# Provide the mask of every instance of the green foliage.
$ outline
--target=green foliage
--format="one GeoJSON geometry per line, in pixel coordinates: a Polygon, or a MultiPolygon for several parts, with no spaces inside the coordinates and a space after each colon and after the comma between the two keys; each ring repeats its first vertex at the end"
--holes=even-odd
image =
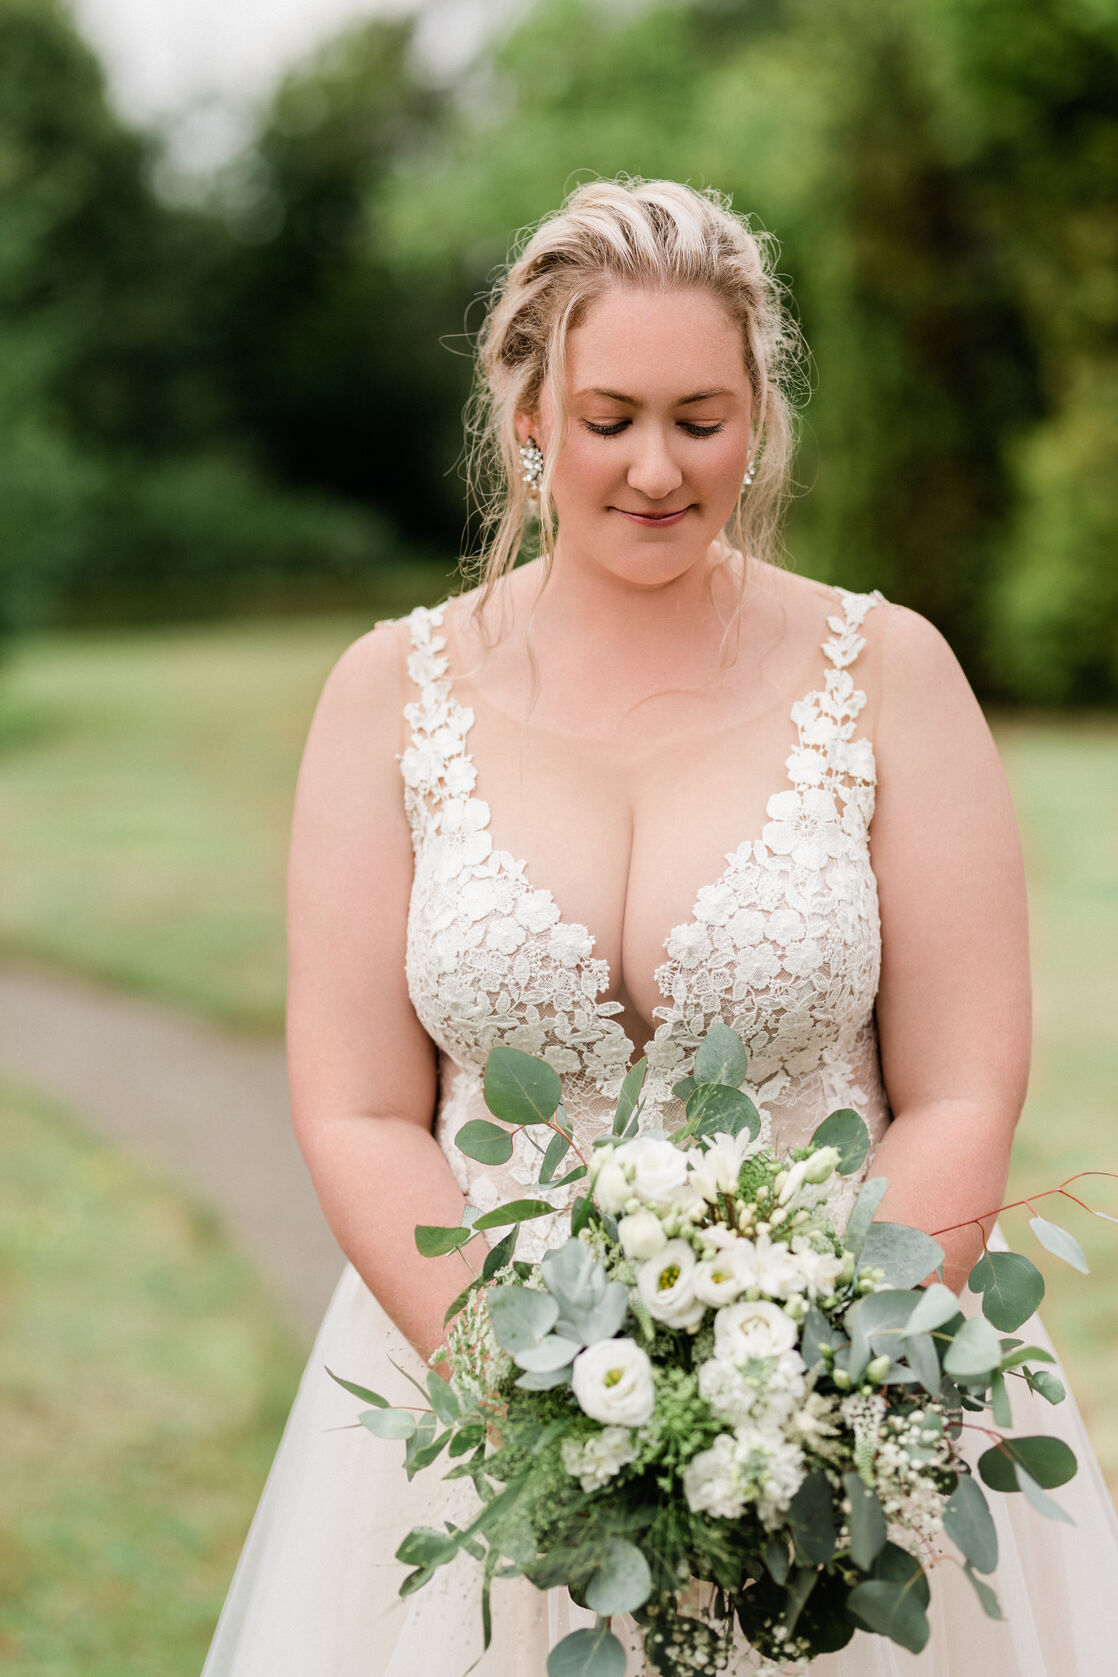
{"type": "Polygon", "coordinates": [[[1013,1332],[1035,1312],[1044,1296],[1044,1279],[1034,1265],[1020,1253],[986,1251],[972,1270],[969,1279],[970,1289],[983,1295],[983,1314],[1000,1332],[1013,1332]]]}
{"type": "Polygon", "coordinates": [[[836,1169],[839,1175],[852,1175],[859,1169],[867,1156],[871,1145],[868,1128],[860,1114],[850,1109],[840,1109],[830,1114],[812,1135],[811,1145],[814,1150],[830,1146],[838,1148],[840,1156],[836,1169]]]}

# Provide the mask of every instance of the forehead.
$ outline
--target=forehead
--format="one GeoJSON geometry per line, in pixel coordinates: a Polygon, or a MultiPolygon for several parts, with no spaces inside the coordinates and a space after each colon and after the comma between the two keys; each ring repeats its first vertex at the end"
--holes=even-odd
{"type": "Polygon", "coordinates": [[[640,394],[722,387],[749,389],[741,333],[721,300],[706,288],[651,290],[614,286],[590,303],[582,320],[569,331],[567,343],[567,386],[572,393],[597,388],[640,394]]]}

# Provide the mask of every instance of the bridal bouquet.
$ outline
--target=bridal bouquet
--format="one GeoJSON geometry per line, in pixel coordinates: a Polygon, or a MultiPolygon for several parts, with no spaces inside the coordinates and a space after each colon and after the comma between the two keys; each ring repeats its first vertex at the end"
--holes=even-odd
{"type": "MultiPolygon", "coordinates": [[[[849,1109],[831,1114],[806,1146],[780,1158],[759,1144],[760,1116],[742,1089],[747,1056],[735,1033],[716,1023],[699,1050],[693,1076],[677,1087],[687,1119],[672,1135],[652,1132],[640,1104],[644,1062],[626,1077],[610,1135],[582,1154],[564,1114],[559,1077],[543,1060],[498,1047],[486,1062],[485,1099],[494,1119],[466,1122],[456,1143],[472,1159],[503,1164],[521,1126],[539,1140],[541,1186],[580,1184],[567,1237],[536,1264],[516,1260],[517,1235],[526,1221],[556,1213],[545,1199],[519,1199],[451,1228],[417,1227],[417,1248],[427,1255],[466,1250],[492,1230],[507,1229],[448,1313],[451,1374],[430,1373],[421,1411],[398,1407],[349,1380],[339,1382],[370,1405],[360,1418],[374,1435],[405,1439],[408,1476],[442,1456],[477,1488],[477,1513],[465,1527],[415,1528],[397,1553],[413,1569],[400,1588],[407,1595],[464,1552],[483,1569],[483,1620],[488,1647],[490,1581],[519,1574],[541,1589],[562,1586],[596,1618],[552,1649],[548,1677],[622,1677],[627,1656],[609,1621],[629,1614],[643,1636],[645,1662],[665,1677],[724,1669],[739,1631],[767,1670],[843,1648],[859,1627],[919,1653],[929,1637],[927,1562],[954,1552],[989,1616],[1001,1617],[989,1576],[997,1564],[997,1538],[984,1490],[1024,1494],[1043,1515],[1068,1518],[1047,1493],[1076,1472],[1071,1449],[1051,1436],[1012,1437],[1010,1382],[1020,1380],[1054,1404],[1065,1395],[1044,1351],[1013,1337],[1043,1296],[1040,1272],[1020,1253],[987,1251],[969,1278],[983,1311],[969,1315],[942,1281],[921,1285],[942,1263],[943,1249],[924,1232],[874,1219],[886,1182],[867,1179],[840,1236],[832,1213],[840,1178],[859,1172],[871,1145],[864,1121],[849,1109]],[[965,1425],[989,1435],[975,1477],[959,1451],[965,1425]]],[[[1085,1268],[1072,1236],[1034,1215],[1033,1228],[1044,1244],[1085,1268]]]]}

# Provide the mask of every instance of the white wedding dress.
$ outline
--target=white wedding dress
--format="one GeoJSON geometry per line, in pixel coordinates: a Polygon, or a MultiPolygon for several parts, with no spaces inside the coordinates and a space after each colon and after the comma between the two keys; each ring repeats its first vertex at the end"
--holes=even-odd
{"type": "MultiPolygon", "coordinates": [[[[867,843],[876,782],[872,743],[856,733],[865,700],[850,672],[864,644],[860,626],[879,596],[837,592],[819,662],[822,685],[792,706],[786,784],[769,799],[764,833],[731,853],[721,877],[700,889],[690,919],[670,933],[657,979],[664,998],[649,1055],[648,1093],[665,1104],[712,1020],[721,1017],[741,1034],[750,1052],[750,1088],[778,1148],[802,1143],[832,1109],[854,1106],[879,1140],[891,1119],[881,1077],[873,1012],[881,958],[877,894],[867,843]]],[[[549,1649],[571,1629],[591,1621],[561,1590],[542,1594],[521,1579],[495,1586],[493,1647],[482,1655],[477,1566],[463,1559],[404,1602],[396,1594],[406,1570],[393,1556],[413,1524],[441,1524],[471,1493],[467,1482],[443,1483],[441,1463],[407,1483],[400,1448],[353,1426],[358,1403],[329,1380],[328,1367],[406,1404],[411,1390],[390,1359],[421,1378],[425,1371],[351,1266],[346,1268],[321,1327],[206,1663],[204,1677],[427,1677],[544,1677],[549,1649]]],[[[496,1170],[468,1160],[451,1145],[461,1123],[484,1112],[480,1071],[498,1041],[546,1056],[564,1077],[566,1109],[584,1142],[603,1132],[631,1050],[614,1005],[599,1001],[611,978],[585,927],[565,921],[550,892],[507,852],[495,849],[468,744],[475,714],[454,695],[441,628],[444,608],[411,614],[404,794],[416,852],[406,968],[414,1008],[439,1050],[438,1138],[469,1201],[480,1208],[521,1195],[536,1175],[527,1150],[496,1170]]],[[[934,1569],[931,1643],[919,1658],[861,1632],[844,1651],[811,1664],[817,1677],[1102,1677],[1118,1668],[1118,1521],[1072,1398],[1055,1408],[1015,1385],[1015,1431],[1058,1433],[1077,1453],[1079,1475],[1054,1494],[1076,1525],[1044,1520],[1019,1496],[993,1497],[1002,1553],[995,1581],[1006,1621],[987,1620],[958,1568],[948,1561],[934,1569]]],[[[534,1258],[563,1230],[558,1219],[525,1224],[518,1255],[534,1258]]],[[[644,1669],[630,1633],[629,1673],[644,1669]]],[[[744,1675],[755,1662],[744,1649],[733,1670],[744,1675]]],[[[1020,1331],[1048,1345],[1035,1321],[1020,1331]]]]}

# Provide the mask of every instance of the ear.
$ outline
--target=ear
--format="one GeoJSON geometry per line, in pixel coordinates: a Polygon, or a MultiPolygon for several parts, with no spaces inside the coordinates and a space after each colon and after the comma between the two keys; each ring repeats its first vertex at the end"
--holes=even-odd
{"type": "Polygon", "coordinates": [[[539,438],[538,421],[536,417],[522,410],[518,410],[515,415],[515,426],[519,442],[523,444],[530,435],[539,438]]]}

